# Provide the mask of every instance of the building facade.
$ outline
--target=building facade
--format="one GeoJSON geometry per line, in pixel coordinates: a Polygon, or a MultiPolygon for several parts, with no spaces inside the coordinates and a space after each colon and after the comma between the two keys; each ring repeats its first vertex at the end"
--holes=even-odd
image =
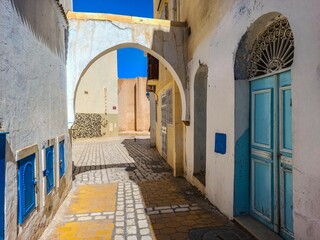
{"type": "Polygon", "coordinates": [[[154,1],[156,16],[171,16],[170,9],[174,11],[179,21],[187,22],[189,31],[187,76],[189,81],[190,125],[185,127],[186,142],[184,167],[185,175],[189,181],[204,191],[209,200],[230,218],[241,220],[241,216],[248,216],[255,221],[262,223],[265,227],[287,239],[316,239],[320,234],[319,229],[320,222],[318,198],[320,187],[319,165],[317,161],[320,129],[316,122],[320,114],[318,104],[320,96],[319,79],[320,48],[318,18],[320,13],[319,2],[315,0],[306,4],[299,1],[282,2],[276,1],[179,1],[161,1],[154,1]],[[196,175],[202,173],[204,168],[205,181],[196,175]]]}
{"type": "Polygon", "coordinates": [[[118,82],[119,113],[119,132],[142,132],[146,133],[149,132],[150,126],[150,107],[149,102],[146,95],[146,81],[147,81],[145,77],[136,77],[138,78],[124,79],[119,79],[118,82]]]}
{"type": "Polygon", "coordinates": [[[0,27],[1,31],[0,44],[0,60],[1,98],[0,103],[1,121],[0,196],[0,239],[38,239],[51,220],[72,186],[72,178],[71,149],[68,134],[66,102],[66,44],[68,28],[68,22],[64,13],[70,9],[71,3],[51,0],[38,1],[34,0],[21,1],[11,0],[5,0],[0,2],[0,27]]]}

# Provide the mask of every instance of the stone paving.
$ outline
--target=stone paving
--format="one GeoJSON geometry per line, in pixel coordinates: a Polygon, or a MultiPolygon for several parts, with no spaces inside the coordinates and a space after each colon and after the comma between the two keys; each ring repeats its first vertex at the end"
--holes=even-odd
{"type": "Polygon", "coordinates": [[[119,240],[126,239],[130,240],[139,239],[143,240],[156,239],[164,239],[173,240],[188,239],[188,233],[190,229],[207,227],[230,226],[238,228],[209,203],[204,197],[183,178],[173,178],[171,170],[155,149],[149,147],[149,139],[141,137],[137,139],[126,139],[122,137],[110,139],[105,138],[77,141],[73,143],[74,179],[74,186],[66,200],[59,210],[53,221],[41,238],[45,240],[62,239],[112,239],[119,240]]]}

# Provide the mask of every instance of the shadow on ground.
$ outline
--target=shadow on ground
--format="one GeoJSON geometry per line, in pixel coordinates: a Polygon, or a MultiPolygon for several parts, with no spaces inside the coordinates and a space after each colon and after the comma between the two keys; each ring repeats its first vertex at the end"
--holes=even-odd
{"type": "MultiPolygon", "coordinates": [[[[102,169],[121,169],[125,171],[129,179],[138,185],[144,203],[145,211],[149,218],[154,239],[160,240],[165,239],[171,240],[175,239],[179,240],[186,239],[228,239],[253,239],[246,232],[229,220],[212,205],[196,188],[192,186],[183,178],[173,178],[172,173],[172,169],[160,155],[155,148],[150,148],[150,139],[125,139],[121,143],[130,159],[131,163],[79,166],[74,166],[74,178],[77,174],[102,169]],[[223,227],[224,232],[216,232],[217,228],[220,229],[223,227]],[[235,235],[235,238],[229,237],[235,235]]],[[[123,181],[118,178],[118,182],[123,181]]]]}

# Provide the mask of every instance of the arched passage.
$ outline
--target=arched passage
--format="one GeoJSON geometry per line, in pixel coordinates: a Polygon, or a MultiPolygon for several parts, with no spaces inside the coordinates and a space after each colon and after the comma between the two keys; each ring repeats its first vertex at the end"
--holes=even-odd
{"type": "Polygon", "coordinates": [[[291,85],[291,75],[290,68],[293,62],[294,48],[293,34],[287,19],[279,13],[273,12],[260,17],[248,30],[241,40],[236,55],[234,70],[235,74],[235,122],[235,177],[234,212],[235,216],[249,214],[265,225],[286,238],[293,238],[292,170],[292,108],[291,85]]]}
{"type": "Polygon", "coordinates": [[[173,23],[169,21],[144,19],[142,18],[119,16],[104,14],[74,13],[69,12],[68,15],[70,31],[68,49],[67,71],[68,83],[67,89],[68,105],[68,118],[69,126],[71,126],[74,120],[74,97],[79,81],[88,68],[100,57],[112,51],[122,48],[138,48],[154,56],[169,70],[177,84],[180,91],[182,106],[182,121],[189,121],[189,113],[187,105],[188,92],[187,89],[185,64],[186,62],[186,44],[187,30],[184,23],[173,23]]]}
{"type": "Polygon", "coordinates": [[[205,185],[206,160],[206,146],[207,120],[206,122],[207,116],[207,91],[208,69],[208,65],[200,65],[197,71],[195,76],[194,87],[194,176],[201,182],[205,185]]]}

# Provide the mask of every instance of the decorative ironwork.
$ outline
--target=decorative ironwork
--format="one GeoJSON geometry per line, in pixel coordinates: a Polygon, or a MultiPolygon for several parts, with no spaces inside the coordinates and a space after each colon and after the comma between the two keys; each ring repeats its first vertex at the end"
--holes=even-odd
{"type": "Polygon", "coordinates": [[[293,62],[294,52],[294,41],[293,34],[287,19],[285,18],[279,18],[268,27],[255,41],[253,47],[249,56],[248,77],[251,78],[270,73],[286,68],[291,66],[293,62]]]}

